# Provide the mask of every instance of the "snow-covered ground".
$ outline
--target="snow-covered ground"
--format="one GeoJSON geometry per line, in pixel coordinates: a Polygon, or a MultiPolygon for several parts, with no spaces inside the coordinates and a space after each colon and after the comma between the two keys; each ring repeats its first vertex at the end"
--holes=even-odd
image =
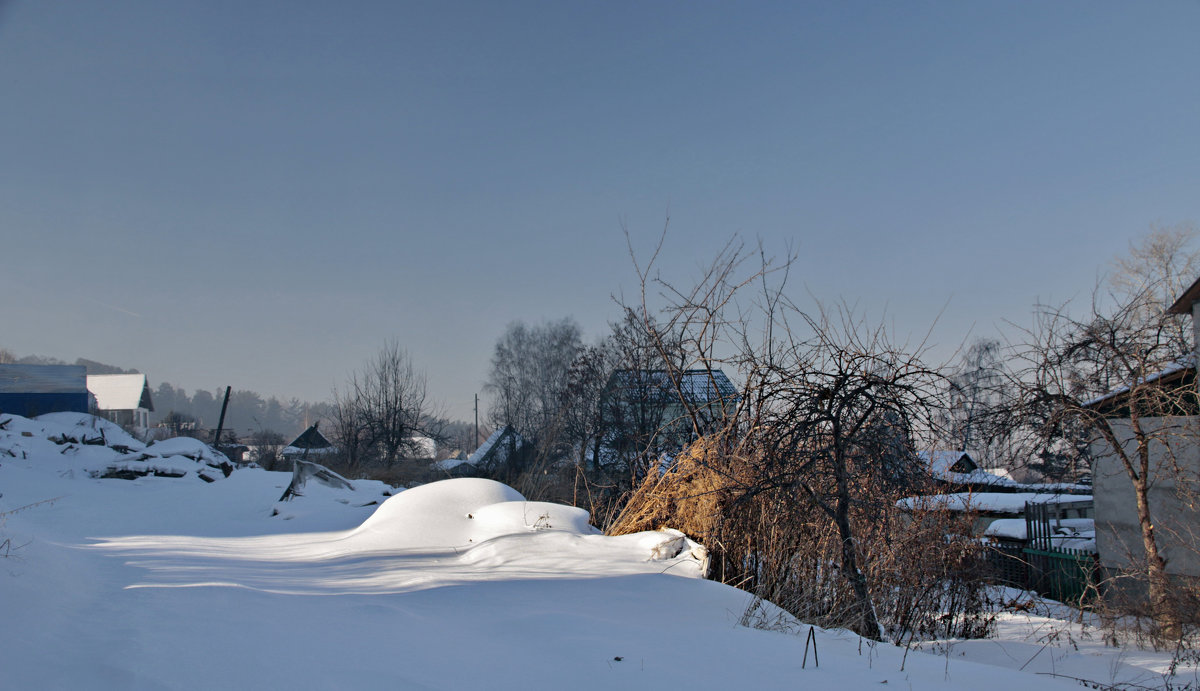
{"type": "Polygon", "coordinates": [[[704,550],[676,533],[656,532],[613,538],[597,534],[577,508],[526,501],[510,487],[478,479],[450,480],[396,493],[380,483],[355,481],[354,490],[335,490],[310,481],[299,498],[279,503],[291,475],[241,468],[225,476],[218,458],[185,440],[147,447],[90,416],[47,415],[37,421],[0,414],[0,541],[9,540],[0,553],[0,688],[175,689],[254,688],[342,689],[575,688],[797,688],[1078,688],[1078,683],[1046,672],[1099,680],[1158,680],[1170,656],[1104,647],[1098,636],[1049,612],[1004,615],[997,641],[928,643],[923,653],[867,643],[844,631],[816,631],[816,652],[803,662],[808,629],[768,606],[753,619],[778,631],[745,626],[748,594],[702,578],[704,550]]]}
{"type": "Polygon", "coordinates": [[[1028,592],[1004,589],[1013,602],[1029,609],[1025,612],[1006,612],[997,619],[995,635],[989,639],[940,641],[919,644],[919,649],[951,659],[963,660],[1018,669],[1041,678],[1069,679],[1086,688],[1115,689],[1130,691],[1141,689],[1200,689],[1200,677],[1194,653],[1173,674],[1170,670],[1171,653],[1142,650],[1130,641],[1123,641],[1119,648],[1106,639],[1105,629],[1094,615],[1084,614],[1056,602],[1031,598],[1028,592]]]}

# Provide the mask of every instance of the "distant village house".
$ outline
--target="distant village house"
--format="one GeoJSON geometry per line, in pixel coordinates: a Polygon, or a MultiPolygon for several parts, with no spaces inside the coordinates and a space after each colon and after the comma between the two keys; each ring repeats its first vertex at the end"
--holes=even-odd
{"type": "Polygon", "coordinates": [[[142,374],[105,374],[103,375],[87,375],[87,390],[95,397],[95,409],[96,415],[128,428],[143,430],[149,428],[149,415],[154,409],[146,376],[142,374]]]}
{"type": "Polygon", "coordinates": [[[286,460],[314,460],[320,457],[328,456],[336,452],[336,448],[318,429],[318,423],[314,423],[283,449],[280,455],[286,460]]]}

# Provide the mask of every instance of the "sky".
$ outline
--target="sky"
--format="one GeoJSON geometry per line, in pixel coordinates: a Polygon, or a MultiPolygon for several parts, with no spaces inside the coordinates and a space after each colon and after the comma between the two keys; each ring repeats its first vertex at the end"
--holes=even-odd
{"type": "Polygon", "coordinates": [[[779,2],[204,2],[0,0],[0,346],[20,355],[85,358],[138,370],[191,391],[225,386],[319,402],[391,338],[406,348],[449,415],[467,420],[506,324],[574,317],[592,340],[639,289],[629,251],[646,258],[670,217],[659,266],[663,277],[684,285],[735,235],[776,255],[798,254],[790,286],[799,304],[844,300],[903,335],[928,333],[941,351],[1029,320],[1032,304],[1087,297],[1111,260],[1152,227],[1200,221],[1200,2],[779,2]]]}

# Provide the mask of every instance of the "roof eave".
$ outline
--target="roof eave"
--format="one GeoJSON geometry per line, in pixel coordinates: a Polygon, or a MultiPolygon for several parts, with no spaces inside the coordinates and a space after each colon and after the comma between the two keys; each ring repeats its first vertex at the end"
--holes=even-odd
{"type": "Polygon", "coordinates": [[[1195,302],[1200,301],[1200,277],[1165,311],[1170,314],[1180,314],[1184,315],[1191,314],[1192,310],[1192,306],[1195,302]]]}

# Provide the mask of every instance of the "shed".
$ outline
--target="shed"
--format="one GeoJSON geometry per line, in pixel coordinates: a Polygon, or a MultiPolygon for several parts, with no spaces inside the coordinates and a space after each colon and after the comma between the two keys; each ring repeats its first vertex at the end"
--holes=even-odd
{"type": "Polygon", "coordinates": [[[52,412],[68,412],[87,413],[89,408],[86,368],[81,365],[46,365],[0,364],[0,412],[30,417],[52,412]]]}
{"type": "Polygon", "coordinates": [[[494,431],[476,451],[472,453],[465,462],[475,468],[486,469],[498,468],[506,464],[511,457],[523,449],[526,443],[523,437],[511,426],[506,425],[494,431]]]}
{"type": "Polygon", "coordinates": [[[336,448],[318,429],[318,423],[314,423],[284,448],[281,453],[282,457],[290,460],[300,458],[306,458],[331,454],[336,452],[336,448]]]}

